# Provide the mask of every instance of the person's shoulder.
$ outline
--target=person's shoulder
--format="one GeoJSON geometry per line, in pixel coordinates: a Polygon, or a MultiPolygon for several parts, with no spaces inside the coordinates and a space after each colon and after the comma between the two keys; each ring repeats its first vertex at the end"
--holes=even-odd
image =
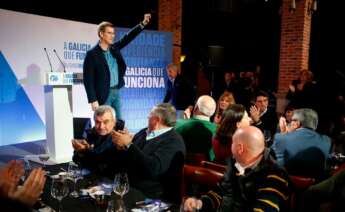
{"type": "Polygon", "coordinates": [[[191,122],[189,121],[192,119],[178,119],[176,122],[175,129],[177,129],[182,127],[186,124],[191,122]]]}

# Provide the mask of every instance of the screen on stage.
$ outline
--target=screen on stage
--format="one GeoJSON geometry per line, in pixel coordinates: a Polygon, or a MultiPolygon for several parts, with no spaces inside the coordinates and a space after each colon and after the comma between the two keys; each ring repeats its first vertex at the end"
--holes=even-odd
{"type": "MultiPolygon", "coordinates": [[[[42,76],[47,72],[54,71],[63,72],[66,68],[66,72],[82,73],[83,62],[86,52],[98,43],[97,25],[11,11],[0,9],[0,142],[0,146],[46,139],[44,89],[42,82],[42,76]],[[58,57],[60,57],[65,66],[61,64],[58,57]]],[[[166,77],[165,66],[172,61],[172,34],[168,32],[163,32],[148,30],[144,30],[140,35],[121,51],[126,61],[127,66],[125,78],[125,86],[121,91],[122,113],[129,131],[135,133],[140,129],[147,126],[147,117],[150,110],[154,105],[162,102],[165,92],[166,77]]],[[[83,83],[73,85],[72,92],[73,117],[92,117],[91,107],[88,103],[83,83]]],[[[116,28],[116,39],[121,38],[130,28],[116,28]]]]}

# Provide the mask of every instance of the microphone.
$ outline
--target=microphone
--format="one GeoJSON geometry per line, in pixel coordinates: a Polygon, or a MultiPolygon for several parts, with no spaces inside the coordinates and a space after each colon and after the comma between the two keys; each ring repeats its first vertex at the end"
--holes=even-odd
{"type": "Polygon", "coordinates": [[[65,73],[66,71],[66,69],[64,64],[58,54],[56,50],[54,48],[53,51],[57,57],[59,61],[62,65],[64,70],[65,73]]]}
{"type": "Polygon", "coordinates": [[[51,61],[47,52],[46,48],[44,48],[44,50],[46,54],[48,60],[51,70],[52,73],[53,71],[51,61]]]}

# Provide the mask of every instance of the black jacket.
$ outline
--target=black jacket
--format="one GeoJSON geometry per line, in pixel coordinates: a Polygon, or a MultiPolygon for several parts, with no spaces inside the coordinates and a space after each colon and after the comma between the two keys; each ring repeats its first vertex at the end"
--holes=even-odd
{"type": "Polygon", "coordinates": [[[144,193],[146,196],[154,198],[162,198],[174,201],[179,189],[180,182],[178,180],[181,176],[186,149],[182,137],[173,129],[170,130],[150,140],[146,141],[146,128],[136,133],[132,141],[134,143],[125,151],[117,150],[112,143],[111,135],[105,136],[96,136],[95,131],[91,131],[87,138],[89,144],[94,144],[93,150],[80,154],[75,152],[72,160],[90,169],[93,173],[113,179],[115,173],[120,172],[127,172],[129,177],[130,184],[144,193]]]}
{"type": "Polygon", "coordinates": [[[185,110],[188,106],[193,105],[194,105],[195,97],[195,93],[194,86],[188,81],[180,75],[177,75],[174,81],[174,85],[172,85],[172,81],[168,80],[166,94],[164,99],[163,102],[169,102],[171,99],[171,104],[178,110],[185,110]]]}
{"type": "MultiPolygon", "coordinates": [[[[83,67],[83,74],[84,84],[86,91],[89,103],[96,101],[101,105],[105,102],[108,97],[109,93],[110,83],[110,71],[106,60],[103,51],[98,44],[87,52],[84,62],[83,67]]],[[[120,51],[124,47],[130,43],[143,29],[142,25],[139,24],[132,29],[123,37],[118,41],[111,45],[110,50],[112,56],[116,59],[118,66],[119,82],[116,88],[121,88],[125,85],[124,78],[126,67],[125,61],[120,51]]]]}
{"type": "Polygon", "coordinates": [[[214,192],[210,192],[206,195],[202,197],[203,205],[203,211],[212,211],[216,210],[221,211],[232,211],[234,212],[239,211],[243,212],[248,211],[287,211],[289,207],[288,202],[290,191],[290,185],[287,173],[276,164],[270,157],[268,150],[266,150],[263,157],[257,166],[251,169],[250,168],[246,169],[244,175],[238,175],[237,170],[234,165],[236,161],[232,160],[223,180],[219,187],[218,194],[214,192]]]}

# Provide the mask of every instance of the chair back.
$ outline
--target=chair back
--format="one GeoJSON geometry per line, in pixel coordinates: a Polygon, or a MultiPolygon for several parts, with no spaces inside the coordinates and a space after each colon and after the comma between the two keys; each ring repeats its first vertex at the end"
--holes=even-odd
{"type": "Polygon", "coordinates": [[[184,165],[183,172],[183,180],[181,188],[181,192],[182,198],[187,195],[191,196],[196,195],[198,196],[201,193],[206,192],[211,189],[215,188],[219,182],[223,179],[224,175],[222,172],[218,172],[208,168],[188,165],[184,165]]]}
{"type": "Polygon", "coordinates": [[[202,153],[187,153],[186,156],[185,160],[185,164],[193,165],[198,166],[200,166],[202,161],[206,161],[207,159],[206,155],[202,153]]]}
{"type": "Polygon", "coordinates": [[[303,209],[303,197],[302,193],[310,186],[314,184],[315,184],[316,180],[315,178],[303,177],[301,176],[289,175],[289,177],[291,181],[293,189],[292,194],[290,200],[290,210],[293,211],[297,211],[301,210],[302,207],[303,209]]]}
{"type": "Polygon", "coordinates": [[[316,181],[315,178],[303,177],[301,176],[289,175],[289,177],[292,183],[293,187],[295,191],[302,191],[306,189],[311,185],[315,184],[316,181]]]}
{"type": "Polygon", "coordinates": [[[220,164],[207,161],[202,161],[201,163],[202,167],[203,167],[219,172],[223,173],[227,170],[227,166],[220,164]]]}

